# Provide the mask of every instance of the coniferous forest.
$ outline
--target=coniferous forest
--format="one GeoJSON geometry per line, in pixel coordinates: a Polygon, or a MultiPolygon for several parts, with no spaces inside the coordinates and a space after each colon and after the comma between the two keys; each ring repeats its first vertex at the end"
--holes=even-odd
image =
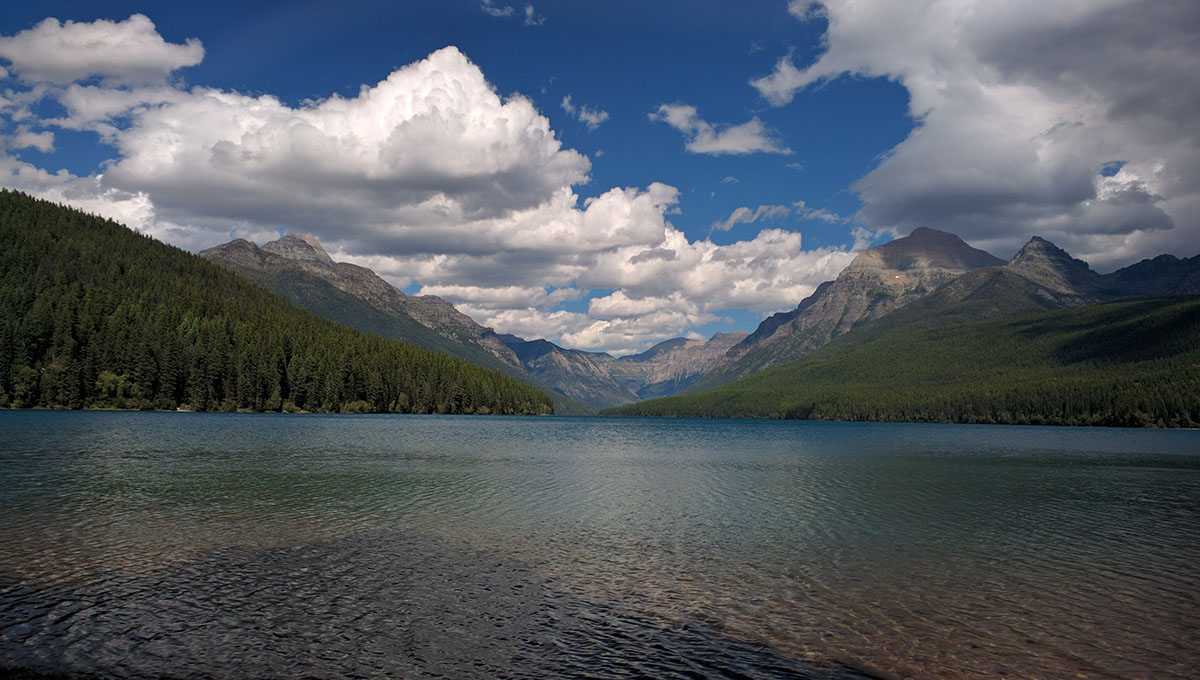
{"type": "Polygon", "coordinates": [[[461,413],[540,414],[553,412],[551,400],[535,388],[465,361],[346,328],[317,317],[207,261],[134,232],[117,223],[5,189],[0,192],[0,407],[103,408],[399,413],[461,413]]]}

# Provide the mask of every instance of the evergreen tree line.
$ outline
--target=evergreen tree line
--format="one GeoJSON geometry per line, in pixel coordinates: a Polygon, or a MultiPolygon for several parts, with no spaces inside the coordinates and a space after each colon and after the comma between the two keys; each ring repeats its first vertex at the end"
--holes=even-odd
{"type": "Polygon", "coordinates": [[[553,412],[550,399],[538,390],[506,376],[445,355],[350,329],[319,318],[207,261],[135,233],[117,223],[5,189],[0,192],[0,407],[105,408],[342,412],[543,414],[553,412]]]}
{"type": "Polygon", "coordinates": [[[798,362],[764,371],[713,390],[610,409],[607,414],[694,417],[758,418],[1155,427],[1200,427],[1200,298],[1178,298],[1098,305],[936,328],[899,328],[864,342],[849,334],[798,362]]]}

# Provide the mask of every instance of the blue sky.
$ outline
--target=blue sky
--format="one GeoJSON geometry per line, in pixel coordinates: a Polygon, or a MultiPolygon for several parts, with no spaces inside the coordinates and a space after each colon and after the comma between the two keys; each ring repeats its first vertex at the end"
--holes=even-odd
{"type": "Polygon", "coordinates": [[[628,353],[670,337],[752,329],[766,314],[793,307],[820,282],[834,277],[859,249],[925,226],[946,229],[1005,258],[1036,232],[1105,270],[1163,252],[1196,254],[1199,168],[1197,11],[1188,3],[1070,2],[766,2],[440,2],[187,3],[45,2],[6,7],[0,37],[0,183],[112,216],[164,240],[195,251],[241,236],[261,243],[287,231],[314,232],[335,257],[373,267],[407,292],[443,295],[486,326],[582,348],[628,353]]]}

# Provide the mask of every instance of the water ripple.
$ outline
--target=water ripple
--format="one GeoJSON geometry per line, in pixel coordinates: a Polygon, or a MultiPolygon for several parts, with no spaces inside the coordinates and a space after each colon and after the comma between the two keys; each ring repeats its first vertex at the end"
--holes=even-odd
{"type": "Polygon", "coordinates": [[[1199,666],[1200,433],[822,423],[755,423],[562,418],[278,417],[247,415],[5,413],[0,425],[0,670],[90,677],[565,677],[662,678],[1023,677],[1189,678],[1199,666]]]}

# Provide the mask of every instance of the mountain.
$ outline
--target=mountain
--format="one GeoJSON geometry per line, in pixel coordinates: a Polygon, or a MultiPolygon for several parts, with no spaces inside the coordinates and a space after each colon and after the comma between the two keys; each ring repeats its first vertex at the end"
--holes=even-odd
{"type": "Polygon", "coordinates": [[[501,339],[513,350],[528,371],[553,389],[569,397],[598,408],[630,403],[638,400],[635,392],[613,376],[610,368],[615,359],[606,353],[591,352],[563,348],[543,339],[527,340],[511,335],[500,335],[501,339]]]}
{"type": "Polygon", "coordinates": [[[199,255],[222,266],[318,315],[354,328],[442,352],[500,372],[552,393],[557,413],[589,413],[598,408],[634,402],[648,397],[670,395],[693,383],[745,333],[717,334],[707,342],[681,338],[664,341],[642,354],[617,358],[608,354],[561,348],[545,340],[530,340],[498,334],[478,324],[438,296],[407,296],[369,269],[348,263],[334,262],[314,236],[290,234],[262,246],[240,239],[202,251],[199,255]]]}
{"type": "Polygon", "coordinates": [[[635,390],[638,400],[672,395],[688,387],[701,378],[713,364],[726,354],[728,350],[748,336],[745,332],[715,334],[706,341],[695,339],[676,338],[662,342],[641,354],[624,356],[617,359],[612,372],[616,378],[631,386],[636,386],[635,390]]]}
{"type": "Polygon", "coordinates": [[[1167,254],[1151,259],[1147,259],[1119,270],[1103,277],[1107,287],[1118,290],[1129,296],[1180,295],[1191,295],[1200,294],[1200,256],[1183,259],[1167,254]]]}
{"type": "MultiPolygon", "coordinates": [[[[639,403],[604,412],[619,415],[1035,424],[1200,427],[1200,299],[1194,297],[1097,304],[932,327],[918,322],[891,327],[885,334],[863,335],[871,326],[845,335],[798,361],[766,370],[712,390],[639,403]]],[[[993,281],[1005,281],[1010,274],[1002,271],[993,281]]]]}
{"type": "MultiPolygon", "coordinates": [[[[133,232],[119,224],[19,193],[0,190],[0,407],[139,408],[214,410],[481,413],[550,413],[551,400],[535,388],[462,360],[343,327],[309,312],[203,259],[133,232]]],[[[306,256],[319,263],[321,254],[311,249],[306,256]]]]}
{"type": "Polygon", "coordinates": [[[590,413],[595,409],[557,393],[526,371],[517,357],[491,329],[480,326],[439,296],[407,296],[367,268],[349,263],[334,262],[312,234],[299,236],[290,234],[262,246],[240,239],[202,251],[199,255],[280,296],[322,317],[362,331],[405,342],[461,359],[515,378],[551,395],[558,413],[590,413]]]}
{"type": "Polygon", "coordinates": [[[643,399],[674,394],[695,381],[734,344],[745,337],[746,333],[718,333],[707,341],[679,338],[663,341],[643,353],[615,358],[608,354],[561,348],[545,340],[526,340],[510,335],[499,336],[517,355],[526,369],[556,390],[591,405],[603,407],[632,403],[643,399]]]}
{"type": "Polygon", "coordinates": [[[1072,257],[1065,251],[1041,237],[1034,236],[1021,248],[1005,266],[1010,271],[1033,283],[1044,291],[1047,298],[1052,300],[1057,307],[1067,307],[1093,303],[1114,297],[1114,292],[1106,290],[1104,279],[1090,268],[1086,262],[1072,257]]]}
{"type": "Polygon", "coordinates": [[[1087,264],[1042,238],[1033,236],[1005,266],[976,269],[959,276],[928,295],[870,324],[856,334],[856,342],[880,337],[899,327],[916,323],[926,327],[940,327],[968,321],[979,321],[1023,313],[1139,298],[1177,296],[1200,293],[1200,256],[1182,260],[1170,255],[1163,255],[1104,275],[1096,274],[1087,264]]]}
{"type": "MultiPolygon", "coordinates": [[[[289,234],[260,247],[241,239],[200,252],[200,256],[226,267],[246,278],[303,305],[313,297],[310,290],[304,296],[294,286],[305,279],[322,281],[397,319],[413,339],[408,341],[453,355],[463,352],[462,345],[481,350],[511,367],[521,367],[516,357],[490,330],[479,325],[438,296],[407,296],[367,268],[345,262],[334,262],[311,233],[301,236],[289,234]]],[[[468,360],[476,359],[479,353],[472,353],[468,360]]]]}
{"type": "Polygon", "coordinates": [[[970,246],[953,234],[920,227],[906,237],[861,252],[833,281],[822,284],[792,311],[776,314],[764,321],[753,333],[729,350],[689,391],[696,391],[728,382],[767,367],[792,361],[826,344],[832,339],[918,299],[970,270],[1005,264],[1003,260],[970,246]]]}
{"type": "Polygon", "coordinates": [[[769,317],[744,341],[735,347],[687,391],[696,392],[723,384],[767,367],[785,364],[800,358],[855,328],[860,341],[881,336],[896,328],[915,322],[930,327],[1127,299],[1200,293],[1200,256],[1182,260],[1166,254],[1105,275],[1097,274],[1085,263],[1041,237],[1033,236],[1007,263],[968,245],[952,234],[919,228],[909,236],[862,252],[834,281],[822,284],[794,310],[769,317]]]}

